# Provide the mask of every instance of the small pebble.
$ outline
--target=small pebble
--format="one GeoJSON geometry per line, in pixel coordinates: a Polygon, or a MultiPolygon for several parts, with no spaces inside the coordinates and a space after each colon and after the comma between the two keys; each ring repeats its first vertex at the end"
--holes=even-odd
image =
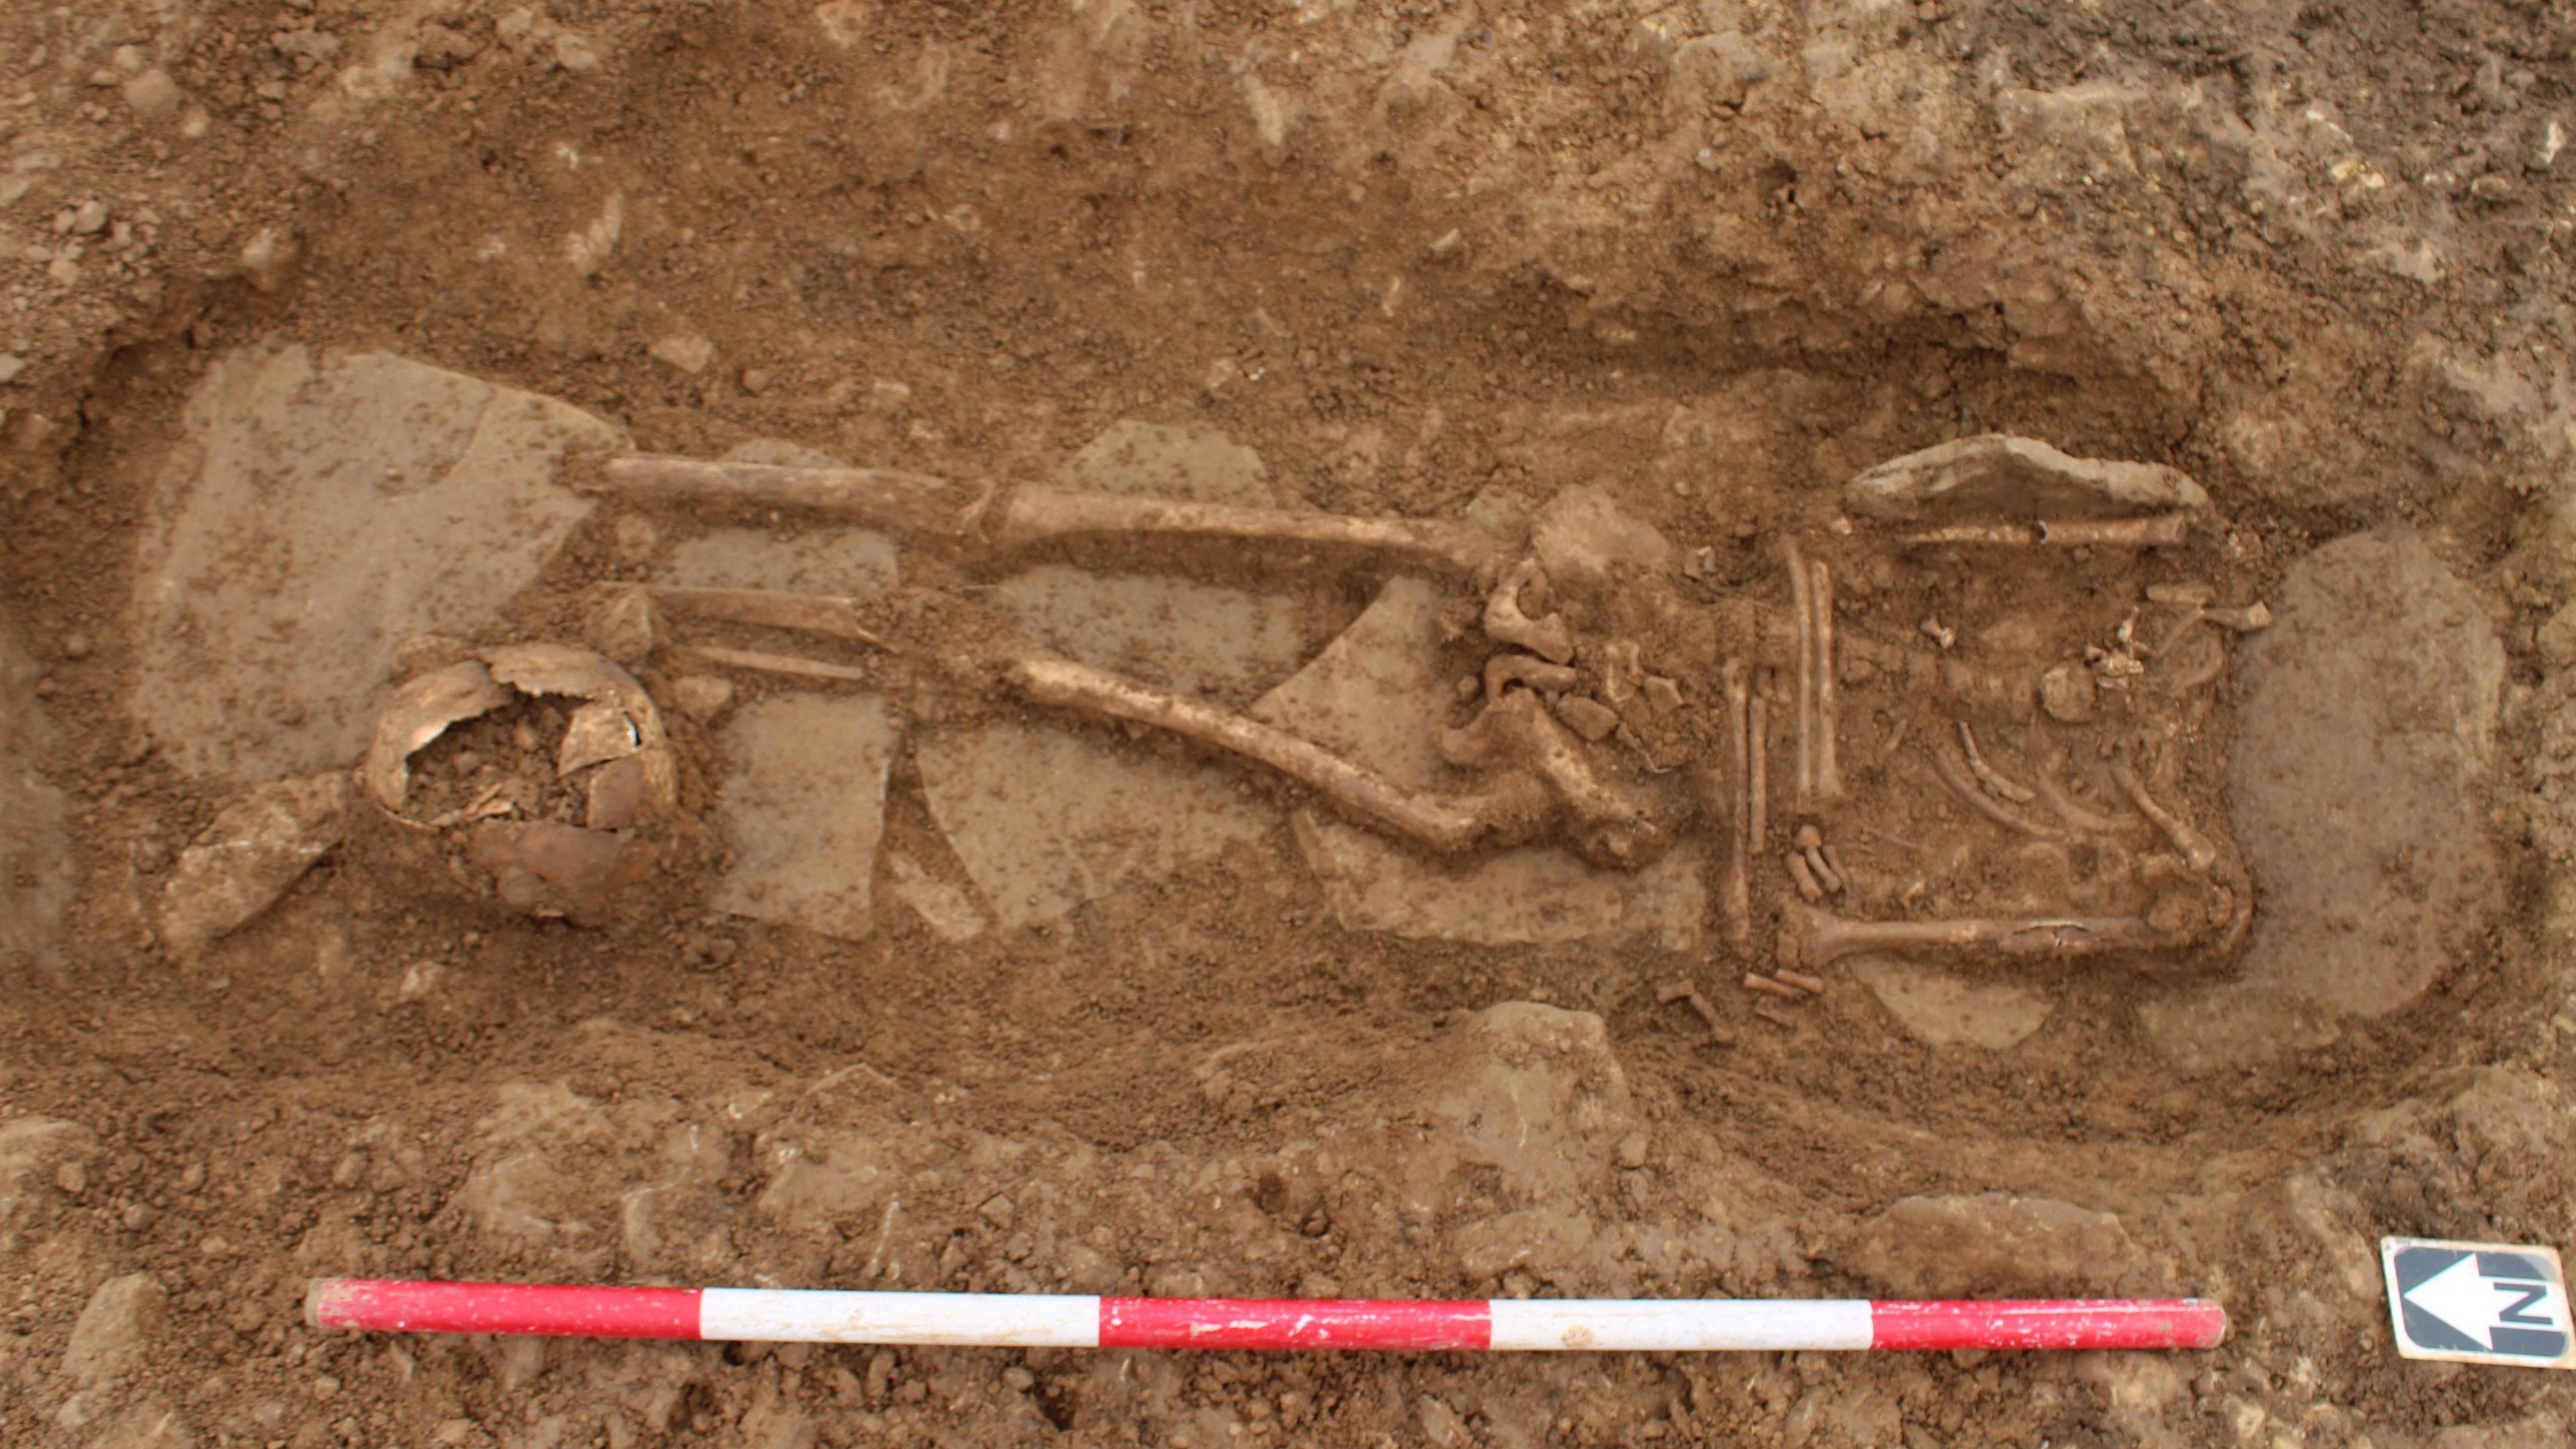
{"type": "Polygon", "coordinates": [[[1003,1380],[1010,1389],[1016,1392],[1026,1393],[1035,1387],[1036,1377],[1033,1372],[1023,1366],[1014,1365],[1004,1371],[1003,1380]]]}
{"type": "Polygon", "coordinates": [[[82,203],[74,212],[70,230],[77,235],[96,235],[106,228],[109,218],[109,210],[105,203],[95,198],[82,203]]]}
{"type": "Polygon", "coordinates": [[[78,1197],[86,1191],[88,1180],[85,1166],[76,1160],[62,1164],[58,1169],[55,1178],[57,1186],[67,1195],[78,1197]]]}
{"type": "Polygon", "coordinates": [[[65,635],[61,643],[61,650],[66,659],[74,661],[84,660],[90,656],[94,647],[92,641],[85,632],[75,630],[65,635]]]}

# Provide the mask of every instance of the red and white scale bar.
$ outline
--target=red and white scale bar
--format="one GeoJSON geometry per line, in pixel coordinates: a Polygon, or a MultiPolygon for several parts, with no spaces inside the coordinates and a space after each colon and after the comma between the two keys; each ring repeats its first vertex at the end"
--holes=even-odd
{"type": "Polygon", "coordinates": [[[307,1317],[319,1328],[371,1331],[697,1340],[1004,1347],[1528,1351],[1954,1350],[2197,1349],[2215,1347],[2227,1332],[2224,1308],[2208,1299],[1876,1302],[1864,1300],[1517,1300],[1459,1301],[1273,1300],[567,1286],[336,1279],[316,1281],[307,1299],[307,1317]]]}

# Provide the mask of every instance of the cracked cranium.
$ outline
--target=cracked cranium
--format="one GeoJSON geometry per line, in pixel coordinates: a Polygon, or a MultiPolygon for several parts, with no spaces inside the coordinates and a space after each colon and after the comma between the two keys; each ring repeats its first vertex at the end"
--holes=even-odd
{"type": "Polygon", "coordinates": [[[650,832],[677,808],[676,767],[660,713],[634,676],[590,650],[553,643],[505,645],[400,683],[378,717],[358,782],[385,815],[414,840],[434,842],[448,872],[521,911],[594,925],[606,915],[613,897],[650,877],[659,854],[650,832]],[[425,778],[415,763],[433,744],[479,724],[487,738],[458,743],[425,778]]]}

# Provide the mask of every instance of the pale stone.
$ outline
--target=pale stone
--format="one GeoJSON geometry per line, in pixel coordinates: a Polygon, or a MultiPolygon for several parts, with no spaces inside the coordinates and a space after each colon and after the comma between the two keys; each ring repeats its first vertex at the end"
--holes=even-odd
{"type": "Polygon", "coordinates": [[[2453,966],[2477,953],[2507,898],[2505,867],[2478,794],[2493,759],[2506,656],[2474,593],[2410,530],[2349,535],[2303,558],[2283,580],[2275,625],[2245,643],[2240,731],[2228,778],[2234,825],[2252,873],[2257,907],[2239,978],[2180,1001],[2147,1005],[2141,1016],[2168,1056],[2194,1069],[2240,1062],[2331,1038],[2343,1018],[2380,1016],[2414,1003],[2453,966]]]}
{"type": "Polygon", "coordinates": [[[64,1373],[86,1389],[142,1368],[167,1320],[167,1292],[156,1278],[137,1272],[111,1279],[96,1288],[74,1325],[63,1359],[64,1373]]]}
{"type": "Polygon", "coordinates": [[[163,938],[173,953],[185,960],[260,915],[344,837],[351,782],[344,771],[265,784],[224,808],[180,857],[164,891],[160,919],[163,938]]]}
{"type": "Polygon", "coordinates": [[[487,633],[592,506],[556,478],[568,451],[623,449],[623,432],[564,404],[384,354],[311,354],[301,347],[233,354],[212,367],[185,409],[185,435],[166,460],[136,587],[141,627],[137,710],[174,764],[190,774],[254,782],[349,765],[364,751],[401,642],[414,635],[487,633]]]}
{"type": "Polygon", "coordinates": [[[1258,507],[1276,507],[1280,502],[1258,453],[1211,431],[1122,419],[1085,446],[1061,470],[1057,481],[1064,487],[1258,507]]]}
{"type": "Polygon", "coordinates": [[[1991,1051],[2005,1051],[2032,1036],[2044,1022],[2050,1010],[2049,997],[2030,988],[2010,983],[1980,981],[1945,968],[1893,958],[1854,957],[1847,966],[1909,1034],[1934,1047],[1970,1046],[1991,1051]]]}
{"type": "Polygon", "coordinates": [[[900,723],[881,697],[813,694],[762,699],[742,706],[724,726],[723,743],[734,767],[719,791],[718,813],[732,851],[732,864],[709,897],[716,909],[849,940],[863,939],[873,932],[872,883],[884,822],[888,770],[900,741],[900,723]]]}
{"type": "Polygon", "coordinates": [[[2120,1289],[2123,1278],[2143,1265],[2118,1217],[2060,1201],[1989,1193],[1972,1196],[1902,1198],[1864,1226],[1840,1261],[1864,1279],[1907,1298],[1995,1297],[2068,1298],[2120,1289]]]}
{"type": "Polygon", "coordinates": [[[1082,903],[1225,856],[1261,839],[1273,824],[1273,813],[1241,796],[1230,768],[1120,751],[1090,736],[1011,723],[936,731],[921,741],[916,757],[931,813],[1003,927],[1017,928],[1060,917],[1082,903]]]}

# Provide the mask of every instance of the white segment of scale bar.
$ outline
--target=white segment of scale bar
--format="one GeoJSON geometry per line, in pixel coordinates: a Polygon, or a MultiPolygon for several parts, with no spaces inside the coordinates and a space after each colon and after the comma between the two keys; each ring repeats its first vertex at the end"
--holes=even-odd
{"type": "Polygon", "coordinates": [[[1492,1302],[1491,1349],[1498,1351],[1599,1351],[1870,1350],[1874,1337],[1872,1309],[1867,1300],[1783,1301],[1721,1300],[1682,1302],[1510,1299],[1492,1302]]]}
{"type": "Polygon", "coordinates": [[[700,1337],[705,1340],[979,1346],[1098,1347],[1100,1299],[1086,1295],[993,1295],[940,1293],[803,1291],[717,1288],[704,1290],[700,1298],[700,1337]]]}

